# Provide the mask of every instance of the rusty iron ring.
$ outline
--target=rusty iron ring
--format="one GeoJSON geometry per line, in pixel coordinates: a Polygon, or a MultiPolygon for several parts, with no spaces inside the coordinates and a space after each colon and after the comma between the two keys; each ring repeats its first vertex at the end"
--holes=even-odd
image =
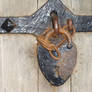
{"type": "Polygon", "coordinates": [[[61,55],[58,49],[63,43],[67,40],[68,43],[67,48],[71,49],[72,47],[72,35],[68,32],[70,31],[66,31],[71,29],[68,28],[69,26],[72,30],[73,28],[73,35],[75,33],[75,29],[72,24],[71,21],[73,20],[66,20],[68,21],[67,24],[68,25],[65,25],[62,29],[61,27],[58,23],[58,18],[57,13],[52,11],[51,14],[52,21],[53,27],[54,28],[48,28],[44,33],[37,37],[38,43],[40,44],[49,51],[50,54],[53,59],[58,60],[61,58],[61,55]],[[63,41],[61,41],[56,47],[54,44],[50,43],[49,39],[53,36],[54,33],[54,35],[61,34],[61,35],[64,34],[65,36],[63,41]],[[52,51],[56,51],[56,52],[58,56],[57,57],[53,55],[52,51]],[[55,31],[50,31],[53,30],[55,31]],[[67,30],[65,29],[67,28],[67,30]]]}
{"type": "MultiPolygon", "coordinates": [[[[61,55],[58,49],[57,46],[54,45],[54,44],[50,43],[50,41],[47,39],[47,37],[45,37],[42,35],[37,37],[38,43],[41,44],[43,47],[46,48],[49,52],[52,58],[54,58],[55,60],[59,60],[61,58],[61,55]],[[53,55],[52,51],[56,51],[57,55],[59,55],[57,57],[53,55]]],[[[52,29],[51,29],[46,30],[45,32],[52,29]]],[[[50,32],[53,33],[53,32],[50,32]]],[[[52,30],[53,30],[53,29],[52,30]]]]}

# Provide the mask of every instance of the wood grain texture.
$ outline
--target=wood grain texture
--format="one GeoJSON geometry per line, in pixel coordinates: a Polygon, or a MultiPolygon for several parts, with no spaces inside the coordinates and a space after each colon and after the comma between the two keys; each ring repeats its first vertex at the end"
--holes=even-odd
{"type": "Polygon", "coordinates": [[[56,87],[51,86],[51,84],[49,84],[49,83],[45,78],[40,70],[39,71],[39,92],[56,92],[56,87]]]}
{"type": "Polygon", "coordinates": [[[58,87],[56,92],[71,92],[70,78],[66,83],[65,83],[65,84],[59,87],[58,87]]]}
{"type": "MultiPolygon", "coordinates": [[[[41,7],[49,0],[0,0],[0,15],[1,17],[10,16],[26,16],[24,15],[29,16],[33,14],[33,13],[37,11],[37,7],[41,7]],[[38,2],[38,6],[37,4],[38,2]]],[[[65,6],[71,10],[74,14],[79,15],[92,15],[92,0],[61,0],[65,5],[65,6]]]]}
{"type": "Polygon", "coordinates": [[[48,1],[46,0],[40,0],[42,1],[38,0],[0,0],[0,15],[1,17],[10,16],[16,16],[14,17],[21,16],[29,16],[33,14],[33,13],[37,11],[37,7],[40,7],[39,8],[43,6],[41,5],[43,5],[48,1]],[[39,1],[39,5],[37,6],[37,4],[39,1]]]}
{"type": "Polygon", "coordinates": [[[2,44],[1,45],[2,41],[1,36],[0,35],[0,92],[2,92],[3,87],[2,82],[2,48],[1,50],[2,44]]]}
{"type": "Polygon", "coordinates": [[[38,68],[37,63],[37,59],[35,58],[36,56],[36,39],[32,36],[28,35],[30,36],[20,35],[3,35],[2,38],[3,42],[2,45],[3,45],[2,49],[3,53],[2,51],[3,56],[2,54],[3,70],[3,86],[4,84],[3,92],[38,92],[38,88],[37,84],[38,80],[37,73],[38,75],[37,70],[38,68]]]}
{"type": "Polygon", "coordinates": [[[72,0],[61,0],[65,6],[71,10],[72,10],[72,0]]]}
{"type": "Polygon", "coordinates": [[[61,0],[67,8],[69,8],[74,14],[79,15],[92,15],[92,0],[61,0]]]}
{"type": "Polygon", "coordinates": [[[91,74],[92,70],[92,33],[78,33],[80,34],[76,34],[74,38],[74,42],[75,41],[77,45],[78,54],[77,58],[78,56],[77,61],[77,65],[75,69],[75,71],[72,77],[72,92],[92,92],[92,72],[91,74]]]}
{"type": "MultiPolygon", "coordinates": [[[[77,65],[75,69],[75,70],[70,82],[70,78],[63,86],[61,86],[57,88],[50,85],[41,72],[38,68],[37,60],[36,55],[36,48],[37,44],[36,40],[33,36],[27,35],[0,35],[0,51],[1,49],[0,56],[0,92],[91,92],[92,90],[92,66],[91,59],[92,61],[92,46],[91,41],[92,37],[92,33],[76,33],[75,37],[74,38],[74,42],[76,42],[78,50],[78,54],[77,65]]],[[[4,0],[0,0],[0,16],[19,16],[30,15],[32,14],[39,8],[45,3],[48,1],[46,0],[4,0]]],[[[69,8],[76,14],[87,15],[92,15],[92,0],[67,0],[69,1],[63,0],[63,3],[69,8]]]]}
{"type": "Polygon", "coordinates": [[[86,15],[92,15],[92,0],[72,0],[72,8],[75,14],[81,15],[79,14],[86,15]]]}
{"type": "Polygon", "coordinates": [[[18,16],[31,15],[37,10],[37,0],[0,0],[0,16],[18,16]]]}
{"type": "Polygon", "coordinates": [[[38,8],[42,7],[48,0],[38,0],[38,8]]]}
{"type": "Polygon", "coordinates": [[[31,35],[17,35],[13,34],[9,35],[7,34],[3,35],[0,35],[0,50],[1,48],[0,57],[1,57],[0,64],[0,92],[91,92],[92,90],[92,69],[92,61],[91,63],[92,57],[92,46],[91,41],[92,37],[92,33],[76,33],[73,39],[77,46],[78,55],[76,68],[75,69],[70,82],[70,79],[63,85],[59,87],[54,87],[50,85],[41,72],[38,68],[37,58],[36,48],[37,50],[37,43],[36,38],[31,35]]]}

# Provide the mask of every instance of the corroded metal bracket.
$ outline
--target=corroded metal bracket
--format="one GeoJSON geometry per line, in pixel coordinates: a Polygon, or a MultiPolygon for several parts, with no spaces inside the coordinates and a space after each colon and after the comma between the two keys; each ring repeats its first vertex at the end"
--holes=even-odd
{"type": "MultiPolygon", "coordinates": [[[[15,17],[1,18],[0,19],[0,33],[9,33],[24,34],[31,33],[35,35],[38,35],[43,33],[47,28],[53,28],[52,25],[51,21],[51,17],[50,15],[52,11],[56,11],[58,15],[58,22],[57,22],[59,25],[58,29],[61,26],[60,31],[57,31],[62,34],[63,31],[61,29],[66,23],[67,18],[68,19],[72,19],[76,30],[78,31],[76,32],[92,32],[92,16],[80,16],[74,15],[71,11],[66,8],[60,0],[49,0],[46,4],[35,13],[31,16],[19,17],[13,18],[15,17]]],[[[77,50],[76,46],[72,41],[70,38],[71,38],[70,34],[67,35],[64,30],[64,33],[67,37],[69,41],[70,42],[65,41],[58,49],[56,48],[53,50],[52,47],[50,48],[47,46],[50,46],[50,44],[47,44],[41,43],[41,37],[40,40],[38,39],[40,43],[41,44],[37,47],[37,51],[38,63],[42,72],[45,77],[51,84],[55,86],[59,86],[63,84],[68,80],[71,75],[76,64],[77,54],[77,50]],[[56,52],[59,52],[60,56],[58,59],[57,56],[58,56],[56,52]],[[52,50],[50,51],[51,48],[52,49],[52,50]],[[72,46],[71,44],[72,43],[72,46]]],[[[54,39],[53,42],[57,42],[57,39],[54,39]]],[[[58,38],[60,38],[59,36],[58,34],[58,38]]],[[[54,29],[50,30],[53,31],[53,30],[54,29]]],[[[37,37],[39,36],[35,36],[37,37]]],[[[63,37],[62,35],[61,37],[63,37]]],[[[47,38],[49,38],[48,36],[47,38]]],[[[44,41],[43,39],[42,41],[44,41]]],[[[55,47],[57,46],[53,46],[55,47]]]]}
{"type": "Polygon", "coordinates": [[[92,16],[80,16],[74,15],[71,11],[67,9],[65,5],[63,5],[63,3],[59,0],[49,0],[46,4],[35,13],[31,16],[19,17],[14,18],[16,17],[0,18],[0,33],[14,33],[18,34],[17,33],[21,34],[26,33],[32,33],[37,35],[41,33],[46,29],[49,27],[51,27],[51,23],[50,12],[54,10],[57,11],[59,19],[59,24],[62,26],[66,24],[66,20],[69,18],[70,19],[71,17],[72,21],[73,19],[74,25],[76,28],[77,32],[92,32],[92,16]],[[10,22],[5,23],[7,19],[11,21],[12,21],[12,23],[10,22]],[[7,25],[3,26],[1,25],[6,24],[7,24],[7,25]],[[16,24],[16,26],[14,26],[12,25],[16,24]],[[12,24],[13,22],[14,24],[12,24]],[[7,26],[8,24],[9,26],[7,26]]]}
{"type": "Polygon", "coordinates": [[[38,46],[37,52],[38,62],[40,69],[45,77],[49,82],[51,84],[55,86],[59,86],[63,84],[68,80],[72,73],[76,64],[77,56],[77,50],[76,46],[72,40],[73,35],[75,32],[75,28],[71,19],[68,19],[67,21],[67,25],[66,25],[62,27],[60,25],[58,22],[58,16],[56,11],[52,11],[50,15],[51,15],[53,27],[52,28],[48,28],[44,33],[39,35],[40,36],[37,36],[38,45],[37,48],[38,46]]]}

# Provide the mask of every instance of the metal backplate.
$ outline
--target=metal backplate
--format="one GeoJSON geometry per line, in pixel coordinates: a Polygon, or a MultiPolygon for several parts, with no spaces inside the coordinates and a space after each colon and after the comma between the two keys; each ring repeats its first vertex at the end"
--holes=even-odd
{"type": "MultiPolygon", "coordinates": [[[[6,30],[1,28],[1,27],[0,28],[0,33],[29,33],[39,34],[43,32],[43,31],[49,27],[51,27],[51,23],[50,12],[54,10],[57,11],[59,19],[59,24],[62,26],[66,24],[66,19],[71,18],[73,21],[76,28],[77,32],[91,32],[92,30],[92,16],[80,16],[74,15],[71,11],[66,8],[60,0],[49,0],[46,4],[35,13],[31,16],[19,17],[13,18],[15,17],[9,17],[11,18],[8,17],[10,20],[14,22],[17,26],[8,32],[7,32],[7,28],[6,30]]],[[[4,22],[5,22],[7,18],[0,18],[0,26],[1,26],[2,26],[4,22]]]]}
{"type": "MultiPolygon", "coordinates": [[[[47,50],[41,46],[38,47],[38,54],[37,52],[38,58],[38,62],[41,70],[46,79],[53,85],[55,86],[59,86],[63,84],[68,80],[72,73],[76,64],[77,56],[77,50],[75,45],[73,42],[73,47],[70,49],[67,48],[67,43],[63,44],[59,49],[59,50],[61,53],[61,59],[57,61],[52,58],[49,53],[48,50],[47,50]]],[[[56,52],[53,52],[55,56],[56,54],[57,56],[56,52]]]]}

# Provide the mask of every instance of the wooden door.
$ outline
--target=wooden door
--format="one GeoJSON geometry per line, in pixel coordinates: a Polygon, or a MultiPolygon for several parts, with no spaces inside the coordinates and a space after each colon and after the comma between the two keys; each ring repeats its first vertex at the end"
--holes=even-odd
{"type": "MultiPolygon", "coordinates": [[[[37,61],[37,51],[36,53],[37,46],[37,42],[36,38],[32,35],[24,34],[0,34],[0,92],[92,92],[92,60],[92,33],[76,33],[73,39],[77,46],[78,55],[77,56],[77,64],[73,74],[71,78],[63,85],[59,87],[54,87],[50,85],[46,79],[45,79],[40,70],[37,61]]],[[[0,16],[18,16],[31,15],[47,1],[48,0],[0,0],[0,16]]],[[[92,4],[91,2],[92,0],[63,0],[63,3],[69,8],[77,14],[80,14],[92,15],[92,4]],[[83,3],[81,2],[84,1],[83,3]]]]}

